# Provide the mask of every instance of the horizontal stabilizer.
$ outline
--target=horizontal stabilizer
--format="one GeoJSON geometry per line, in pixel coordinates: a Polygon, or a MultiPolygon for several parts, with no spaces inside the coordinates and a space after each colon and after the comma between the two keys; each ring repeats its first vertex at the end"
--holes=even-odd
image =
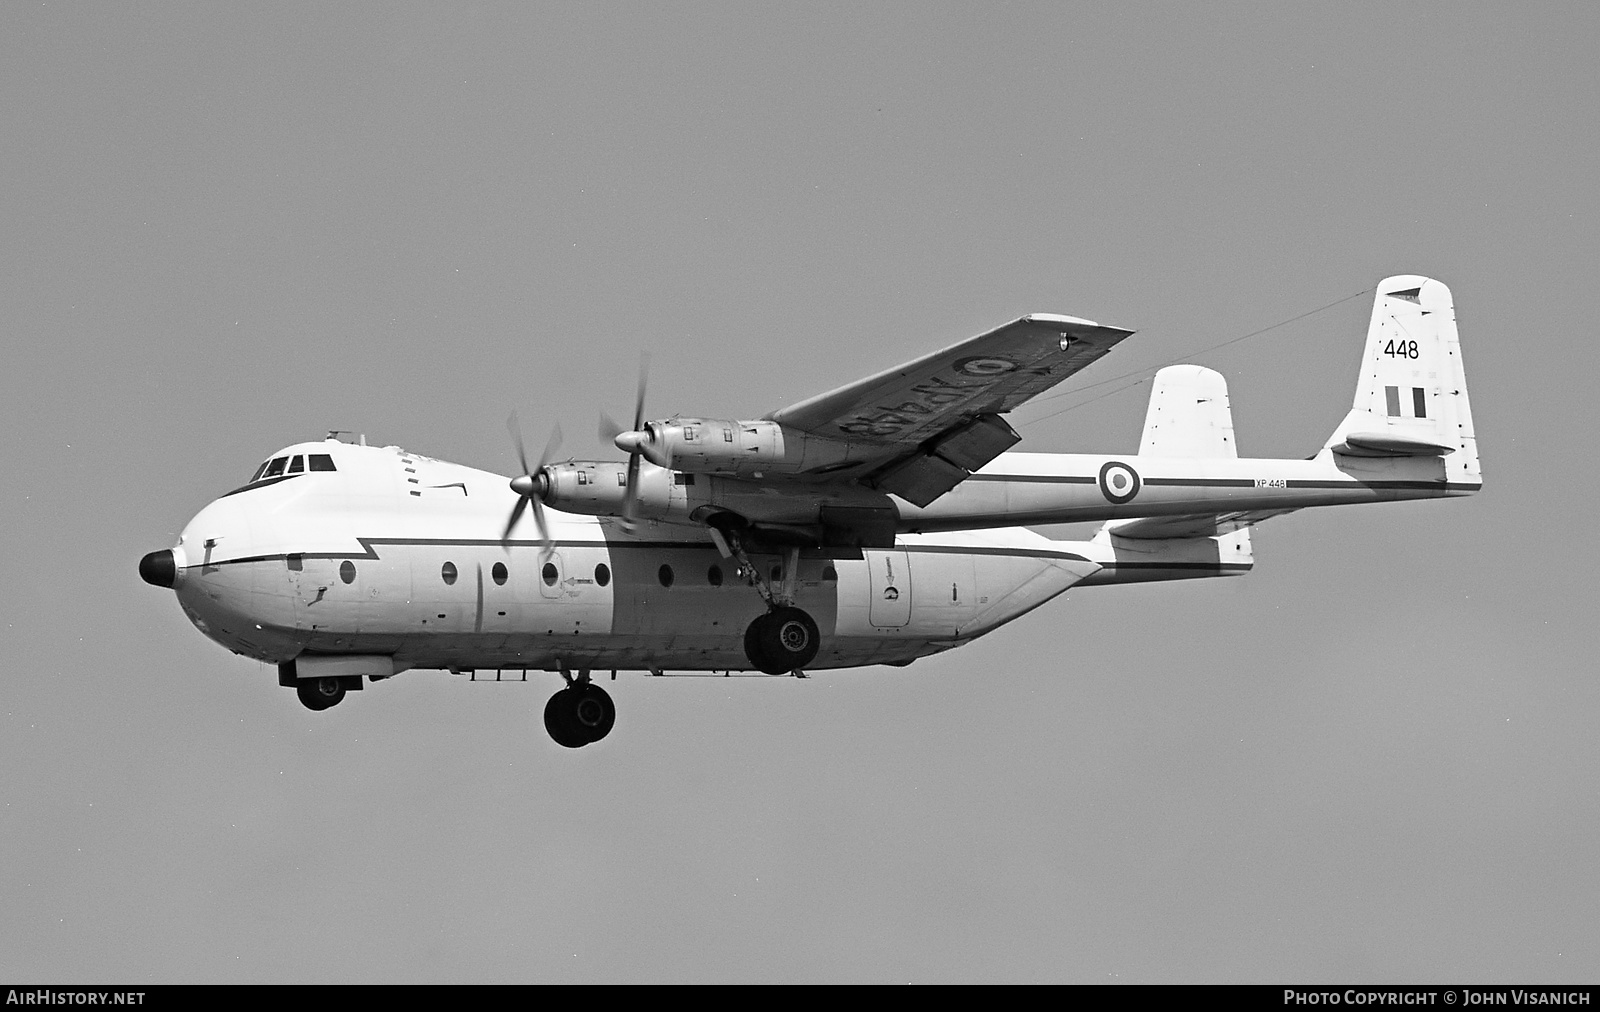
{"type": "Polygon", "coordinates": [[[1139,540],[1212,537],[1240,531],[1270,518],[1294,511],[1292,509],[1275,510],[1238,511],[1213,514],[1194,514],[1148,517],[1109,521],[1102,528],[1103,532],[1121,539],[1139,540]]]}
{"type": "Polygon", "coordinates": [[[1081,581],[1081,585],[1147,582],[1238,575],[1248,572],[1254,565],[1249,530],[1245,528],[1215,536],[1194,536],[1131,538],[1122,537],[1103,527],[1091,542],[1086,543],[1091,560],[1100,564],[1101,569],[1081,581]]]}
{"type": "Polygon", "coordinates": [[[1425,437],[1419,438],[1394,431],[1352,432],[1346,434],[1342,443],[1330,447],[1334,452],[1357,456],[1441,456],[1455,452],[1458,447],[1441,443],[1425,437]]]}

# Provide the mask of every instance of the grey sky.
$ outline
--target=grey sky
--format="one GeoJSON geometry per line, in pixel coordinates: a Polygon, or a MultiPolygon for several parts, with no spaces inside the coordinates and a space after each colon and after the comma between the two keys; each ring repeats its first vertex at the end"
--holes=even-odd
{"type": "MultiPolygon", "coordinates": [[[[1593,405],[1599,16],[1591,5],[1297,5],[25,5],[0,9],[0,415],[4,420],[4,692],[0,715],[0,977],[48,981],[1592,981],[1600,977],[1595,647],[1593,405]],[[1081,591],[961,651],[914,664],[789,679],[618,679],[618,727],[603,744],[570,753],[547,740],[539,716],[556,676],[507,687],[414,672],[313,715],[261,667],[205,641],[134,566],[276,447],[340,427],[444,459],[510,472],[504,416],[516,407],[534,445],[560,420],[572,454],[601,454],[596,412],[627,413],[639,351],[653,352],[650,411],[754,416],[1031,311],[1070,313],[1141,330],[1078,383],[1194,359],[1227,375],[1243,454],[1308,455],[1347,411],[1369,303],[1365,296],[1210,354],[1193,353],[1361,291],[1397,271],[1434,275],[1454,288],[1487,486],[1472,500],[1301,512],[1257,531],[1257,571],[1241,580],[1081,591]]],[[[1019,411],[1025,450],[1134,450],[1147,385],[1045,419],[1071,398],[1019,411]]]]}

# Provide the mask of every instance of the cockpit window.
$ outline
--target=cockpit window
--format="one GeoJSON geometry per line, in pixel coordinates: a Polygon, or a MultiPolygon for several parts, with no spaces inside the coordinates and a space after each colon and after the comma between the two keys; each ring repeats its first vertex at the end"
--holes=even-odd
{"type": "Polygon", "coordinates": [[[332,472],[337,470],[330,454],[313,454],[288,455],[272,458],[260,465],[247,483],[234,491],[238,493],[261,483],[274,483],[285,478],[309,472],[332,472]]]}

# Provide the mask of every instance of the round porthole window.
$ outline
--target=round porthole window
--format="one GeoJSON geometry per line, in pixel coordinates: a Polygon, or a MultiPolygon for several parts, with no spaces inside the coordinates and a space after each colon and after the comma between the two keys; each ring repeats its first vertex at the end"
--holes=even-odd
{"type": "Polygon", "coordinates": [[[352,561],[346,560],[339,566],[339,574],[342,581],[346,584],[352,584],[356,576],[356,569],[352,561]]]}
{"type": "Polygon", "coordinates": [[[715,587],[721,586],[723,582],[723,573],[719,565],[714,564],[709,567],[707,574],[707,580],[709,585],[715,587]]]}
{"type": "Polygon", "coordinates": [[[595,571],[595,581],[599,587],[604,587],[609,584],[611,577],[611,572],[606,564],[602,563],[596,566],[595,571]]]}
{"type": "Polygon", "coordinates": [[[668,565],[663,564],[658,571],[658,579],[662,587],[666,588],[672,586],[674,579],[673,569],[668,565]]]}
{"type": "Polygon", "coordinates": [[[554,586],[557,582],[559,574],[556,566],[550,562],[546,562],[542,568],[541,575],[544,582],[547,586],[554,586]]]}
{"type": "Polygon", "coordinates": [[[824,581],[834,582],[838,579],[836,570],[831,564],[824,568],[822,576],[824,581]]]}
{"type": "Polygon", "coordinates": [[[447,561],[441,566],[441,578],[446,585],[453,585],[456,581],[458,577],[457,567],[451,562],[447,561]]]}
{"type": "Polygon", "coordinates": [[[496,562],[491,571],[492,578],[496,585],[504,585],[508,578],[508,570],[504,563],[496,562]]]}

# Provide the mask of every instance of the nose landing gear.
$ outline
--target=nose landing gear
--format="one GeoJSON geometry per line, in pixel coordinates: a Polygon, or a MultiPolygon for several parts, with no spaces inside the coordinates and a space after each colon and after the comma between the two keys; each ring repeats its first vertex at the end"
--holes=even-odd
{"type": "Polygon", "coordinates": [[[544,713],[544,720],[547,731],[558,744],[568,748],[578,748],[604,738],[614,726],[616,715],[615,705],[606,690],[590,682],[585,671],[566,687],[554,694],[547,703],[544,713]]]}
{"type": "Polygon", "coordinates": [[[346,694],[346,689],[340,678],[336,676],[324,677],[300,680],[296,685],[297,696],[302,704],[313,711],[325,710],[341,702],[346,694]]]}

